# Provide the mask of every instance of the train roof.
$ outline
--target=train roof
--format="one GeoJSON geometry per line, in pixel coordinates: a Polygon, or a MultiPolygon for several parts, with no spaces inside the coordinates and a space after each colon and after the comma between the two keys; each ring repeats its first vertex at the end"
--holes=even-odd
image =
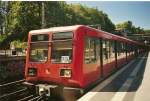
{"type": "Polygon", "coordinates": [[[54,27],[45,29],[33,30],[28,33],[34,34],[38,33],[42,33],[55,32],[66,31],[70,31],[75,30],[84,25],[76,25],[72,26],[68,26],[58,27],[54,27]]]}
{"type": "Polygon", "coordinates": [[[108,32],[106,32],[102,30],[100,30],[93,28],[90,27],[90,29],[92,29],[98,32],[99,34],[102,38],[112,40],[112,39],[115,40],[122,42],[124,42],[136,44],[142,45],[144,45],[136,41],[129,39],[125,37],[116,35],[108,32]]]}
{"type": "Polygon", "coordinates": [[[130,43],[139,44],[139,45],[143,45],[143,43],[140,43],[136,41],[134,41],[130,39],[120,36],[107,32],[100,30],[90,27],[83,25],[74,25],[72,26],[55,27],[45,29],[33,30],[32,30],[28,33],[33,34],[42,33],[40,34],[44,33],[42,34],[46,33],[53,32],[61,32],[68,31],[72,31],[76,30],[80,28],[84,28],[98,32],[98,36],[100,36],[104,38],[105,39],[111,39],[120,41],[124,42],[123,41],[130,43]]]}

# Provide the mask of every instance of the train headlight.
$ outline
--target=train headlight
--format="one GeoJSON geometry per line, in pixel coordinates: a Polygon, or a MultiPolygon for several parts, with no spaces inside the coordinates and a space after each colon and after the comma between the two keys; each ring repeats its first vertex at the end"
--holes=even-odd
{"type": "Polygon", "coordinates": [[[61,77],[65,77],[70,78],[72,74],[71,69],[61,69],[60,71],[60,75],[61,77]]]}
{"type": "Polygon", "coordinates": [[[29,68],[28,70],[28,74],[29,76],[33,76],[37,75],[37,69],[35,68],[29,68]]]}
{"type": "Polygon", "coordinates": [[[43,92],[45,89],[41,87],[39,87],[39,92],[43,92]]]}

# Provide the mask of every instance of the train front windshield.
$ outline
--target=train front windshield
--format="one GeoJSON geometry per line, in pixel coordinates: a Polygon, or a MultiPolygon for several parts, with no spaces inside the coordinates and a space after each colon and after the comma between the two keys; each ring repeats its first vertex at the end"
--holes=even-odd
{"type": "Polygon", "coordinates": [[[38,35],[33,35],[31,36],[30,53],[30,61],[33,62],[46,62],[48,60],[48,56],[52,57],[50,59],[51,63],[71,63],[72,59],[72,43],[73,33],[71,32],[59,32],[57,33],[53,33],[52,39],[53,40],[49,41],[49,37],[48,34],[38,35]],[[49,51],[51,52],[49,56],[48,54],[48,50],[49,51]],[[51,51],[49,50],[47,49],[51,49],[51,51]],[[50,45],[49,43],[50,41],[50,45]],[[49,48],[50,47],[52,48],[49,48]]]}
{"type": "Polygon", "coordinates": [[[51,56],[51,63],[71,63],[72,59],[72,43],[73,33],[71,32],[60,32],[58,33],[54,33],[53,36],[52,41],[51,56]]]}
{"type": "Polygon", "coordinates": [[[48,58],[48,42],[49,38],[48,34],[39,35],[41,34],[37,35],[32,35],[31,39],[31,43],[30,46],[31,44],[30,53],[30,61],[33,62],[46,62],[48,58]]]}

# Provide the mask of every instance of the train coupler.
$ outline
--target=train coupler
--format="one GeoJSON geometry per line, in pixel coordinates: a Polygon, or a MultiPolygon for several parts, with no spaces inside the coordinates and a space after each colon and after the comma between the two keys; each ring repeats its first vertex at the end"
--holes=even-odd
{"type": "Polygon", "coordinates": [[[57,85],[51,85],[43,84],[39,84],[37,85],[36,86],[36,94],[41,95],[39,96],[44,96],[42,95],[49,97],[53,96],[57,96],[60,95],[58,96],[62,95],[60,94],[62,90],[62,88],[57,85]]]}

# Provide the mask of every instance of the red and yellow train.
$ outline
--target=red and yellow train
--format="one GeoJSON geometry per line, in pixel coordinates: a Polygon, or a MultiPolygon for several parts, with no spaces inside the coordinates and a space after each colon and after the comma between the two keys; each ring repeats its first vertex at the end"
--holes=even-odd
{"type": "Polygon", "coordinates": [[[40,94],[45,90],[47,90],[47,95],[52,94],[51,89],[57,88],[61,86],[64,89],[86,89],[97,82],[106,77],[126,63],[135,57],[144,50],[139,47],[144,47],[143,45],[135,41],[133,41],[124,37],[119,36],[83,25],[74,25],[76,26],[57,27],[46,29],[34,30],[29,32],[28,39],[28,44],[26,60],[25,74],[26,84],[35,85],[37,89],[37,93],[40,94]]]}

